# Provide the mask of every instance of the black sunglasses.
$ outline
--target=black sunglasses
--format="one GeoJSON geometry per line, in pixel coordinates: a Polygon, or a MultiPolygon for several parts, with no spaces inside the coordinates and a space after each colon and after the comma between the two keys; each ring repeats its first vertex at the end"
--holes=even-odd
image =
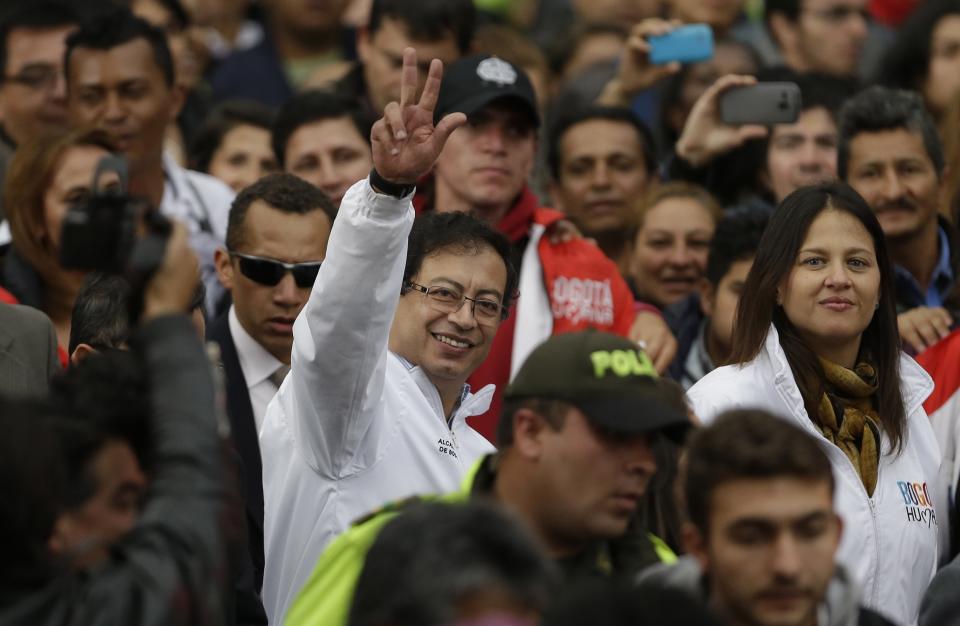
{"type": "Polygon", "coordinates": [[[301,288],[308,288],[313,286],[322,263],[318,261],[291,264],[272,259],[233,252],[229,254],[238,259],[240,272],[249,279],[262,285],[271,286],[277,285],[288,271],[292,273],[297,286],[301,288]]]}

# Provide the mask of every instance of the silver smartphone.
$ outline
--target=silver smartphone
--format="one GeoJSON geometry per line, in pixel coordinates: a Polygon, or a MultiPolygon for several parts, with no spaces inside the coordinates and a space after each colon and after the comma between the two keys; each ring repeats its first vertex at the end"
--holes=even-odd
{"type": "Polygon", "coordinates": [[[801,109],[801,94],[797,84],[790,82],[764,82],[755,85],[731,88],[722,94],[719,102],[721,120],[725,123],[734,125],[755,124],[765,125],[794,123],[798,119],[801,109]]]}

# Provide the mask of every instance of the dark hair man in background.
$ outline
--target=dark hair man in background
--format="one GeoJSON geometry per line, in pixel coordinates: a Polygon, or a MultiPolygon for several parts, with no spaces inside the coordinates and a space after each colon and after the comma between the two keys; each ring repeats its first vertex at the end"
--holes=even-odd
{"type": "Polygon", "coordinates": [[[349,625],[354,626],[447,626],[465,621],[516,619],[525,624],[542,613],[555,596],[558,573],[530,532],[516,517],[488,503],[472,502],[459,504],[421,503],[409,507],[382,528],[366,556],[350,609],[349,625]]]}
{"type": "MultiPolygon", "coordinates": [[[[469,52],[475,31],[476,11],[473,0],[373,0],[367,25],[359,29],[357,36],[357,53],[359,62],[334,88],[355,99],[373,112],[380,113],[389,102],[399,100],[404,48],[415,47],[420,58],[426,60],[436,58],[449,65],[469,52]]],[[[426,78],[429,62],[424,60],[420,67],[422,80],[426,78]]],[[[418,86],[418,95],[423,87],[422,82],[418,86]]]]}
{"type": "Polygon", "coordinates": [[[858,605],[857,591],[847,574],[834,563],[843,524],[833,505],[834,480],[830,462],[812,437],[780,419],[762,411],[731,411],[693,435],[688,449],[685,491],[689,520],[684,530],[684,543],[689,555],[675,565],[659,566],[641,574],[641,585],[664,586],[685,591],[691,601],[703,602],[714,608],[727,624],[759,626],[892,625],[888,620],[858,605]],[[821,615],[829,615],[829,622],[822,621],[821,615]]]}
{"type": "Polygon", "coordinates": [[[370,134],[374,119],[356,100],[348,96],[320,91],[305,91],[294,96],[283,105],[278,112],[271,131],[271,142],[277,161],[282,169],[303,179],[322,190],[331,200],[334,207],[338,207],[347,189],[368,175],[372,165],[370,134]]]}
{"type": "MultiPolygon", "coordinates": [[[[85,280],[76,298],[71,318],[71,330],[68,352],[71,365],[76,366],[89,355],[104,350],[128,350],[129,330],[129,284],[123,277],[92,272],[85,280]]],[[[202,283],[198,283],[192,300],[186,313],[190,316],[200,338],[204,338],[206,330],[204,311],[205,292],[202,283]]]]}
{"type": "Polygon", "coordinates": [[[627,275],[636,220],[635,205],[655,180],[657,163],[653,139],[648,129],[630,109],[610,107],[590,107],[561,116],[550,130],[547,149],[547,162],[551,177],[550,195],[556,208],[564,212],[586,237],[594,239],[606,256],[615,262],[622,274],[627,275]]]}
{"type": "MultiPolygon", "coordinates": [[[[10,13],[0,17],[0,187],[5,177],[7,166],[16,146],[37,137],[42,133],[65,128],[67,124],[66,91],[63,76],[63,57],[67,35],[78,26],[81,18],[80,4],[67,0],[42,0],[35,2],[23,2],[10,13]]],[[[0,244],[9,243],[10,237],[4,225],[0,230],[0,244]]],[[[4,221],[3,194],[0,189],[0,223],[4,221]]]]}
{"type": "Polygon", "coordinates": [[[94,126],[104,131],[115,149],[128,160],[131,193],[144,197],[164,215],[184,222],[190,230],[191,244],[201,262],[201,273],[207,292],[207,311],[211,314],[224,291],[216,278],[213,256],[215,250],[224,240],[229,206],[234,194],[224,183],[210,176],[184,169],[164,153],[164,139],[167,127],[175,118],[183,103],[184,93],[175,83],[173,62],[164,32],[123,9],[116,9],[85,24],[68,38],[66,56],[67,98],[70,121],[75,126],[94,126]]]}
{"type": "Polygon", "coordinates": [[[916,352],[920,352],[947,335],[957,312],[957,304],[949,298],[960,274],[960,249],[953,227],[938,213],[945,170],[945,159],[937,129],[924,107],[922,98],[916,93],[873,86],[845,103],[840,116],[840,136],[838,168],[840,177],[862,195],[876,214],[884,231],[895,267],[899,330],[903,341],[916,352]]]}
{"type": "Polygon", "coordinates": [[[803,73],[813,72],[845,77],[856,77],[868,34],[870,17],[867,6],[869,0],[765,0],[765,20],[771,36],[779,48],[786,65],[795,71],[803,73]]]}

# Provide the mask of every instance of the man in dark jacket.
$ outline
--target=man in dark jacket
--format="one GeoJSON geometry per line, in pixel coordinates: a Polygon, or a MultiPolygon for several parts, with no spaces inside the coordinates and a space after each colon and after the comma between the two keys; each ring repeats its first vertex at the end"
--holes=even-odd
{"type": "Polygon", "coordinates": [[[770,626],[786,624],[797,626],[892,626],[892,622],[859,605],[859,595],[845,571],[834,563],[843,524],[833,505],[834,480],[830,462],[815,440],[778,417],[759,410],[730,411],[694,435],[689,446],[685,489],[689,518],[683,532],[685,546],[690,556],[671,566],[658,566],[640,574],[639,584],[687,591],[692,601],[708,603],[729,626],[770,626]]]}
{"type": "Polygon", "coordinates": [[[225,468],[219,431],[226,431],[222,420],[217,422],[210,366],[188,317],[180,313],[188,307],[197,277],[197,262],[188,245],[186,229],[178,225],[170,238],[164,263],[145,290],[143,323],[131,342],[134,350],[143,360],[150,384],[155,468],[152,485],[138,526],[111,548],[105,562],[85,571],[73,574],[52,558],[48,544],[57,514],[67,494],[62,490],[64,463],[47,419],[60,417],[67,408],[40,402],[9,403],[0,409],[0,425],[4,433],[0,455],[0,489],[8,498],[0,513],[0,553],[0,622],[6,625],[83,624],[224,624],[230,555],[237,545],[240,514],[236,492],[225,468]]]}

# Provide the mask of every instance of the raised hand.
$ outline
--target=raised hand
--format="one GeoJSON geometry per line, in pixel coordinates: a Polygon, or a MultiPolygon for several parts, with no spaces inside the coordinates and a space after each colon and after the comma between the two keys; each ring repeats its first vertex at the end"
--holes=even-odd
{"type": "Polygon", "coordinates": [[[399,184],[414,184],[421,177],[430,171],[450,134],[466,122],[466,115],[458,112],[447,115],[434,127],[434,110],[436,106],[442,77],[442,62],[435,58],[431,63],[428,76],[418,103],[414,104],[418,81],[417,57],[414,48],[405,48],[403,58],[400,102],[391,102],[385,108],[383,117],[374,124],[371,134],[374,168],[385,180],[399,184]]]}
{"type": "Polygon", "coordinates": [[[676,145],[676,154],[695,167],[702,167],[717,157],[730,151],[749,140],[765,137],[768,131],[766,127],[758,125],[735,126],[724,123],[720,117],[719,99],[722,93],[734,87],[755,85],[757,81],[753,76],[727,75],[720,78],[702,94],[693,107],[684,126],[681,136],[676,145]]]}
{"type": "Polygon", "coordinates": [[[639,93],[680,70],[682,65],[678,62],[673,62],[663,65],[654,65],[649,62],[650,45],[648,37],[667,34],[682,24],[678,21],[650,18],[637,23],[632,29],[623,51],[616,76],[607,83],[597,100],[598,104],[610,106],[625,106],[639,93]]]}

